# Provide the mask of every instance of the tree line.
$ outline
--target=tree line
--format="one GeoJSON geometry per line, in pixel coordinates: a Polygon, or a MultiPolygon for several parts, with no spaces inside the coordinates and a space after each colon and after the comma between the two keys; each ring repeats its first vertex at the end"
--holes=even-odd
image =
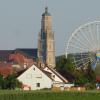
{"type": "Polygon", "coordinates": [[[86,88],[91,89],[95,88],[96,78],[95,73],[91,68],[90,64],[88,64],[88,66],[86,70],[85,70],[82,68],[81,67],[78,71],[72,62],[72,55],[68,55],[68,56],[67,60],[66,58],[63,54],[63,56],[60,56],[56,58],[56,70],[61,74],[67,79],[70,81],[68,82],[71,82],[75,84],[77,86],[85,86],[86,88]]]}

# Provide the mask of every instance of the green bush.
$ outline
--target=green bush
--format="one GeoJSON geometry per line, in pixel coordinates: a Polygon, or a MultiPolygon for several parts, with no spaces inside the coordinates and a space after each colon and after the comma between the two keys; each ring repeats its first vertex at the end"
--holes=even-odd
{"type": "Polygon", "coordinates": [[[4,76],[0,75],[0,89],[11,89],[20,88],[22,84],[22,83],[17,80],[15,76],[16,75],[11,74],[13,75],[9,75],[6,77],[2,77],[4,76]]]}

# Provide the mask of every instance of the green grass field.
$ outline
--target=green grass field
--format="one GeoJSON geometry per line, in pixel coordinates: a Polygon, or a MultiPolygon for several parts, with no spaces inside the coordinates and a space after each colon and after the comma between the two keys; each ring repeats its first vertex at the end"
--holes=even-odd
{"type": "Polygon", "coordinates": [[[61,92],[55,93],[57,92],[43,91],[0,91],[0,100],[100,100],[100,92],[95,91],[93,92],[61,92]]]}

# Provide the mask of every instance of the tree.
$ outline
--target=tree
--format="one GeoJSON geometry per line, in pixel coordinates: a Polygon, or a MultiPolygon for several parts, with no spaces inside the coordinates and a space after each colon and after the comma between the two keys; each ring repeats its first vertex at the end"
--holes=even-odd
{"type": "Polygon", "coordinates": [[[83,68],[77,70],[74,66],[72,62],[72,55],[68,55],[68,56],[67,60],[65,56],[60,56],[59,59],[57,57],[56,69],[65,77],[76,84],[76,85],[85,86],[89,87],[89,86],[93,88],[94,86],[95,88],[95,80],[96,76],[95,78],[95,72],[91,69],[91,65],[89,62],[87,69],[88,70],[84,70],[83,68]]]}
{"type": "Polygon", "coordinates": [[[9,75],[5,78],[6,86],[7,89],[12,89],[19,88],[21,84],[21,82],[20,82],[16,79],[15,75],[11,74],[12,75],[9,75]]]}
{"type": "Polygon", "coordinates": [[[0,75],[0,89],[2,89],[3,83],[4,79],[3,81],[3,77],[4,76],[0,75]]]}
{"type": "Polygon", "coordinates": [[[0,77],[0,89],[11,89],[9,90],[17,88],[21,88],[22,84],[22,83],[17,80],[14,74],[10,74],[12,75],[8,75],[8,76],[4,78],[1,74],[0,77]]]}
{"type": "Polygon", "coordinates": [[[56,61],[56,68],[59,73],[60,71],[60,75],[61,74],[70,81],[72,82],[74,79],[74,75],[73,75],[75,67],[74,69],[73,64],[71,60],[71,55],[68,56],[68,59],[65,59],[67,58],[63,55],[64,56],[59,56],[56,61]]]}

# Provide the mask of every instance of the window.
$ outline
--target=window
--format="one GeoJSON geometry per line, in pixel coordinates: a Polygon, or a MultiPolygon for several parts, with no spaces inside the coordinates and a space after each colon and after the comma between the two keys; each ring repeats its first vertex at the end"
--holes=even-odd
{"type": "Polygon", "coordinates": [[[50,43],[49,48],[51,51],[51,45],[50,43]]]}
{"type": "Polygon", "coordinates": [[[55,75],[53,75],[53,78],[55,78],[55,75]]]}
{"type": "Polygon", "coordinates": [[[51,57],[49,57],[49,62],[51,62],[51,57]]]}
{"type": "Polygon", "coordinates": [[[36,77],[37,78],[42,78],[42,74],[38,74],[37,72],[36,77]]]}
{"type": "Polygon", "coordinates": [[[35,71],[35,68],[32,69],[35,71]]]}
{"type": "Polygon", "coordinates": [[[36,87],[40,87],[40,83],[36,83],[36,87]]]}

